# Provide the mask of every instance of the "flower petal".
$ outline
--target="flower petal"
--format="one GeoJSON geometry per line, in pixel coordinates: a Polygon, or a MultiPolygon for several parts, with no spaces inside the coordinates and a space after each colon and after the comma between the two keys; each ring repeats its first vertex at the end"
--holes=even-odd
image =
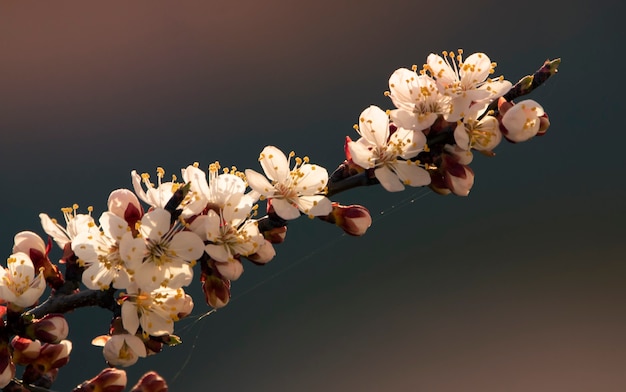
{"type": "Polygon", "coordinates": [[[263,169],[266,176],[271,180],[281,182],[288,178],[290,170],[287,158],[281,150],[273,146],[266,146],[261,153],[259,159],[261,166],[263,169]]]}
{"type": "Polygon", "coordinates": [[[389,167],[385,166],[381,166],[375,170],[375,175],[381,184],[387,191],[391,192],[395,192],[404,190],[405,188],[401,181],[400,181],[398,177],[389,167]]]}
{"type": "Polygon", "coordinates": [[[283,199],[279,199],[273,198],[271,203],[276,213],[282,218],[286,220],[290,220],[298,218],[300,216],[300,212],[298,208],[291,203],[283,199]]]}
{"type": "Polygon", "coordinates": [[[262,195],[266,196],[270,196],[274,194],[275,190],[274,186],[268,181],[266,177],[259,173],[251,169],[246,169],[245,173],[248,184],[251,188],[262,195]]]}
{"type": "Polygon", "coordinates": [[[359,127],[359,134],[373,144],[380,147],[386,145],[389,134],[389,118],[386,112],[376,106],[371,105],[360,114],[358,123],[359,127]]]}

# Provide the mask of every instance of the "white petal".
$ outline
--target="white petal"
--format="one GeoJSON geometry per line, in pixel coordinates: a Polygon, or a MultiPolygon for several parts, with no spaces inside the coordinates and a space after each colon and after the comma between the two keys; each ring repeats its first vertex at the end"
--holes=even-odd
{"type": "Polygon", "coordinates": [[[143,236],[152,240],[159,240],[169,231],[171,215],[167,210],[161,208],[157,208],[145,214],[141,220],[141,224],[140,231],[143,236]]]}
{"type": "Polygon", "coordinates": [[[188,261],[194,261],[202,255],[204,251],[204,244],[198,235],[190,231],[185,231],[176,233],[170,242],[168,247],[170,251],[174,253],[183,260],[188,261]]]}
{"type": "Polygon", "coordinates": [[[298,218],[300,216],[300,212],[298,208],[291,203],[283,199],[277,199],[273,198],[271,203],[274,208],[275,212],[282,218],[286,220],[290,220],[298,218]]]}
{"type": "Polygon", "coordinates": [[[251,169],[246,169],[245,172],[246,178],[249,186],[254,190],[265,196],[270,196],[274,194],[275,190],[273,185],[268,181],[266,177],[259,173],[251,169]]]}
{"type": "Polygon", "coordinates": [[[136,333],[139,326],[139,319],[137,313],[137,309],[134,303],[128,301],[124,301],[121,308],[121,314],[123,326],[124,328],[129,334],[133,335],[136,333]]]}
{"type": "Polygon", "coordinates": [[[397,108],[412,111],[416,102],[421,100],[420,90],[416,80],[418,80],[416,72],[405,68],[401,68],[394,71],[389,80],[390,97],[397,108]]]}
{"type": "Polygon", "coordinates": [[[37,234],[31,231],[24,231],[17,233],[14,237],[14,243],[13,252],[23,252],[30,255],[30,249],[34,249],[42,253],[42,255],[45,254],[46,246],[42,238],[37,234]]]}
{"type": "Polygon", "coordinates": [[[270,180],[282,182],[284,180],[288,178],[290,170],[287,158],[281,150],[273,146],[266,146],[260,155],[259,160],[265,174],[270,180]]]}
{"type": "MultiPolygon", "coordinates": [[[[193,269],[189,263],[181,262],[177,263],[172,261],[168,267],[166,273],[166,277],[168,280],[167,284],[168,288],[177,289],[182,287],[187,286],[192,282],[193,278],[193,269]]],[[[201,250],[204,252],[204,249],[201,250]]]]}
{"type": "Polygon", "coordinates": [[[436,54],[430,54],[427,58],[427,63],[433,74],[433,77],[437,79],[438,84],[440,83],[444,85],[450,84],[457,80],[457,76],[454,71],[442,57],[436,54]]]}
{"type": "Polygon", "coordinates": [[[131,177],[134,191],[137,196],[143,201],[149,204],[148,196],[147,195],[142,186],[142,179],[140,175],[135,171],[137,170],[132,170],[131,173],[131,177]]]}
{"type": "Polygon", "coordinates": [[[395,133],[391,136],[390,145],[396,146],[400,146],[401,153],[400,156],[404,159],[412,158],[419,154],[423,149],[426,142],[426,138],[422,131],[415,131],[410,129],[398,128],[395,133]]]}
{"type": "Polygon", "coordinates": [[[83,284],[92,290],[99,290],[109,286],[112,280],[113,276],[113,271],[108,269],[100,263],[93,263],[82,273],[82,280],[83,284]]]}
{"type": "Polygon", "coordinates": [[[431,183],[431,178],[428,172],[414,163],[409,161],[398,161],[392,164],[393,169],[401,181],[406,185],[414,187],[427,185],[431,183]]]}
{"type": "Polygon", "coordinates": [[[51,236],[60,248],[63,249],[65,245],[70,241],[69,237],[61,226],[53,222],[51,218],[47,214],[41,213],[39,215],[43,229],[49,236],[51,236]]]}
{"type": "Polygon", "coordinates": [[[206,253],[213,259],[219,262],[227,262],[233,258],[231,252],[229,251],[229,247],[223,244],[208,244],[205,248],[206,253]]]}
{"type": "Polygon", "coordinates": [[[398,127],[407,129],[418,130],[418,123],[417,116],[411,111],[399,109],[390,111],[390,118],[393,124],[398,127]]]}
{"type": "Polygon", "coordinates": [[[105,235],[113,240],[117,243],[121,240],[125,233],[129,231],[128,223],[122,218],[112,213],[107,211],[102,214],[99,219],[99,222],[105,235]]]}
{"type": "Polygon", "coordinates": [[[35,269],[33,264],[30,258],[27,253],[23,252],[16,252],[11,255],[10,258],[14,262],[6,263],[12,280],[21,279],[19,280],[28,279],[32,279],[35,275],[35,269]]]}
{"type": "Polygon", "coordinates": [[[132,351],[140,357],[146,357],[147,355],[145,344],[143,342],[140,338],[134,335],[121,335],[123,336],[126,343],[132,350],[132,351]]]}
{"type": "Polygon", "coordinates": [[[173,321],[169,318],[165,318],[160,316],[155,313],[151,313],[147,314],[143,313],[141,317],[140,322],[143,329],[149,334],[153,336],[160,336],[173,333],[173,321]]]}
{"type": "Polygon", "coordinates": [[[205,172],[197,167],[190,165],[186,167],[188,168],[181,169],[182,179],[187,183],[191,183],[191,190],[200,193],[206,199],[208,199],[210,194],[209,191],[209,186],[207,180],[207,176],[205,172]]]}
{"type": "Polygon", "coordinates": [[[389,167],[383,166],[375,169],[375,175],[381,184],[387,191],[391,192],[395,192],[404,190],[405,188],[404,186],[395,173],[391,171],[389,167]]]}
{"type": "Polygon", "coordinates": [[[491,62],[488,56],[483,53],[473,53],[464,60],[459,72],[463,86],[472,85],[485,81],[489,75],[491,68],[491,62]]]}
{"type": "Polygon", "coordinates": [[[128,269],[135,270],[140,266],[147,254],[147,250],[143,238],[133,238],[131,233],[129,232],[124,235],[119,243],[119,254],[128,269]]]}
{"type": "Polygon", "coordinates": [[[520,142],[525,141],[535,136],[538,132],[540,123],[538,117],[544,114],[543,108],[536,102],[532,100],[524,100],[511,107],[503,116],[502,123],[508,131],[507,138],[516,142],[520,142]]]}
{"type": "Polygon", "coordinates": [[[353,162],[359,166],[365,168],[365,169],[374,167],[375,163],[375,160],[373,156],[373,151],[372,149],[374,146],[368,142],[365,138],[361,138],[355,142],[353,141],[348,142],[348,148],[353,162]]]}
{"type": "Polygon", "coordinates": [[[205,228],[206,230],[205,235],[207,240],[214,242],[220,238],[221,234],[220,227],[222,222],[220,218],[214,210],[210,210],[206,216],[206,224],[205,228]]]}
{"type": "Polygon", "coordinates": [[[297,204],[299,209],[304,213],[308,215],[315,216],[325,216],[329,214],[332,210],[332,202],[326,197],[322,195],[314,195],[310,196],[302,196],[298,198],[297,204]]]}
{"type": "Polygon", "coordinates": [[[243,266],[240,261],[235,259],[235,260],[228,262],[216,262],[215,265],[220,274],[225,278],[232,281],[236,280],[240,277],[243,272],[243,266]]]}
{"type": "Polygon", "coordinates": [[[470,147],[470,141],[468,133],[464,124],[462,123],[458,123],[454,131],[454,135],[455,141],[458,146],[464,150],[468,150],[470,147]]]}
{"type": "Polygon", "coordinates": [[[323,191],[328,181],[328,173],[326,169],[318,165],[310,164],[303,164],[300,168],[300,173],[302,176],[297,180],[297,184],[294,188],[301,194],[310,195],[319,193],[323,191]]]}
{"type": "Polygon", "coordinates": [[[168,278],[167,273],[167,268],[150,262],[145,262],[138,267],[134,276],[135,281],[140,288],[145,291],[151,291],[156,289],[160,287],[162,282],[163,282],[168,278]]]}
{"type": "Polygon", "coordinates": [[[389,118],[385,111],[376,106],[372,105],[364,110],[359,117],[359,133],[366,139],[377,146],[382,146],[386,145],[389,134],[389,126],[388,128],[389,118]]]}
{"type": "Polygon", "coordinates": [[[218,176],[215,182],[210,185],[214,186],[213,193],[215,195],[219,195],[219,200],[211,200],[221,206],[229,196],[236,194],[242,194],[245,192],[246,186],[243,180],[239,177],[232,174],[226,173],[218,176]]]}

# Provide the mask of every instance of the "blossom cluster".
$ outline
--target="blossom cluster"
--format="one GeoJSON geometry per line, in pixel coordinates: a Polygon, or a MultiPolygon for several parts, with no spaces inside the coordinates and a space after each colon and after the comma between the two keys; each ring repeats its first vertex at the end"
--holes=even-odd
{"type": "MultiPolygon", "coordinates": [[[[464,59],[462,51],[429,55],[423,67],[400,68],[390,75],[388,96],[396,108],[388,111],[372,105],[362,111],[354,128],[360,137],[354,141],[348,136],[344,146],[346,158],[331,175],[324,167],[273,146],[266,146],[258,156],[262,172],[251,169],[223,168],[215,161],[204,171],[197,162],[181,169],[180,176],[165,180],[165,170],[157,167],[156,182],[152,182],[149,174],[130,171],[132,189],[116,189],[108,196],[107,209],[95,219],[92,206],[81,214],[77,205],[62,209],[64,223],[42,212],[39,217],[48,242],[31,230],[18,233],[5,267],[0,267],[0,364],[0,389],[13,382],[17,365],[25,367],[22,380],[44,386],[53,383],[59,368],[68,362],[72,346],[67,338],[69,329],[62,313],[74,309],[71,300],[86,292],[93,302],[81,301],[109,309],[114,315],[107,335],[94,337],[93,344],[101,347],[108,365],[116,367],[131,366],[141,357],[160,352],[163,345],[177,345],[181,340],[173,334],[175,322],[191,314],[195,301],[184,291],[199,274],[206,303],[216,309],[229,304],[232,281],[238,280],[244,270],[244,259],[256,265],[265,265],[277,255],[274,246],[284,241],[288,222],[303,215],[338,225],[348,235],[362,236],[373,222],[367,209],[359,205],[345,206],[331,200],[333,194],[358,186],[379,184],[389,192],[403,191],[406,187],[428,186],[437,193],[467,196],[474,183],[474,172],[468,167],[476,150],[489,157],[502,140],[518,143],[545,133],[550,123],[544,109],[534,100],[513,101],[533,89],[554,72],[558,63],[547,63],[533,76],[527,76],[514,85],[501,76],[493,77],[496,65],[485,53],[475,53],[464,59]],[[49,259],[53,241],[63,253],[59,263],[65,266],[64,273],[49,259]],[[53,290],[44,304],[38,303],[47,286],[53,290]],[[265,202],[265,214],[259,214],[260,203],[265,202]]],[[[88,382],[121,385],[122,373],[105,372],[88,382]]]]}
{"type": "Polygon", "coordinates": [[[494,155],[493,150],[504,138],[512,142],[521,142],[546,132],[549,122],[543,108],[534,100],[525,100],[516,104],[504,98],[514,85],[501,76],[492,78],[496,65],[485,53],[474,53],[463,60],[463,50],[456,52],[442,52],[443,56],[431,53],[420,71],[417,66],[397,69],[389,78],[389,90],[385,93],[392,99],[395,109],[385,111],[376,106],[370,106],[361,113],[358,123],[354,127],[360,136],[356,142],[347,137],[346,154],[348,159],[356,168],[369,169],[386,190],[394,192],[403,190],[407,186],[429,186],[438,193],[467,196],[474,182],[474,174],[468,165],[473,160],[472,151],[478,151],[486,155],[494,155]]]}

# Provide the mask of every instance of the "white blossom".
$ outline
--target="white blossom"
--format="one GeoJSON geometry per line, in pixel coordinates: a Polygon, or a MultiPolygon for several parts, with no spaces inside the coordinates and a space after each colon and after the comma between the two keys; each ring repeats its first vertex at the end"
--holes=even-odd
{"type": "Polygon", "coordinates": [[[496,63],[492,63],[488,56],[483,53],[474,53],[463,60],[463,51],[459,49],[457,53],[443,51],[443,57],[432,53],[427,57],[427,68],[435,79],[439,88],[442,93],[451,97],[452,111],[456,113],[461,117],[465,117],[471,105],[492,101],[503,95],[510,90],[512,84],[501,77],[497,78],[487,78],[494,73],[496,63]]]}
{"type": "Polygon", "coordinates": [[[325,168],[314,164],[309,164],[307,156],[303,159],[295,158],[296,162],[292,170],[290,166],[291,158],[295,156],[293,152],[289,154],[289,160],[282,151],[273,146],[266,146],[260,155],[259,160],[266,176],[248,168],[245,173],[249,186],[263,196],[270,200],[275,211],[281,218],[288,220],[298,218],[301,212],[310,216],[326,215],[332,211],[331,201],[323,195],[328,181],[328,174],[325,168]]]}
{"type": "Polygon", "coordinates": [[[160,286],[174,288],[179,288],[187,285],[191,282],[193,275],[192,266],[204,251],[204,244],[198,235],[190,231],[184,231],[184,227],[178,220],[172,225],[170,224],[171,214],[162,208],[157,208],[143,215],[139,227],[139,237],[134,238],[126,236],[120,242],[120,255],[126,263],[132,265],[134,279],[143,290],[153,290],[160,286]]]}
{"type": "Polygon", "coordinates": [[[99,218],[100,227],[95,234],[91,229],[78,233],[72,242],[72,249],[78,258],[78,263],[85,267],[82,277],[82,282],[90,289],[103,290],[109,288],[111,284],[116,288],[126,288],[131,282],[130,272],[137,267],[138,263],[132,264],[132,260],[125,262],[120,255],[128,253],[132,250],[127,249],[128,241],[132,236],[131,229],[125,220],[111,212],[106,211],[99,218]],[[122,243],[122,239],[128,240],[122,243]]]}
{"type": "Polygon", "coordinates": [[[416,156],[424,147],[426,139],[421,131],[399,128],[390,137],[389,122],[389,117],[383,110],[376,106],[370,106],[362,112],[359,118],[359,124],[356,128],[361,137],[356,142],[350,141],[348,147],[354,163],[366,169],[373,168],[375,176],[386,190],[394,192],[403,190],[406,185],[417,187],[430,184],[430,176],[427,171],[408,159],[416,156]]]}
{"type": "Polygon", "coordinates": [[[142,290],[134,284],[128,288],[127,293],[123,298],[122,309],[121,313],[123,326],[126,331],[132,335],[136,334],[139,327],[146,333],[153,336],[159,336],[173,333],[173,323],[179,319],[179,314],[184,313],[188,310],[189,302],[182,288],[174,289],[167,287],[160,287],[152,291],[142,290]]]}
{"type": "Polygon", "coordinates": [[[30,258],[26,253],[20,252],[16,252],[7,259],[7,268],[0,268],[0,299],[11,303],[23,308],[33,305],[40,297],[45,289],[46,285],[45,279],[41,271],[35,276],[35,268],[30,258]]]}
{"type": "Polygon", "coordinates": [[[61,209],[65,222],[65,226],[61,226],[56,219],[50,218],[46,213],[40,213],[39,215],[43,229],[52,238],[62,250],[67,243],[71,242],[80,232],[88,232],[97,233],[98,229],[91,215],[92,208],[88,207],[89,214],[77,214],[78,205],[74,204],[73,207],[68,207],[61,209]]]}
{"type": "Polygon", "coordinates": [[[92,340],[92,344],[103,347],[103,355],[108,363],[113,366],[127,367],[136,363],[140,357],[147,357],[147,351],[144,342],[138,336],[125,333],[114,335],[113,336],[107,335],[100,336],[92,340]]]}
{"type": "Polygon", "coordinates": [[[399,68],[391,76],[389,80],[389,96],[394,104],[399,109],[390,111],[390,117],[396,125],[403,128],[417,131],[421,131],[430,127],[435,121],[439,115],[443,116],[447,121],[455,121],[459,119],[461,115],[452,112],[451,98],[440,93],[435,82],[432,78],[425,74],[417,75],[416,71],[403,68],[399,68]]]}
{"type": "Polygon", "coordinates": [[[512,141],[517,142],[525,141],[535,136],[538,132],[540,128],[540,117],[544,115],[544,111],[541,105],[533,100],[528,99],[520,102],[514,105],[505,112],[502,118],[502,123],[508,132],[505,136],[512,141]]]}
{"type": "Polygon", "coordinates": [[[250,255],[258,251],[265,241],[257,226],[257,222],[250,219],[251,204],[242,194],[234,194],[226,200],[224,208],[219,209],[219,213],[209,209],[207,214],[196,218],[190,225],[190,229],[199,235],[203,240],[211,242],[205,246],[206,253],[216,262],[216,266],[222,276],[230,280],[237,280],[243,271],[243,267],[237,257],[250,255]]]}

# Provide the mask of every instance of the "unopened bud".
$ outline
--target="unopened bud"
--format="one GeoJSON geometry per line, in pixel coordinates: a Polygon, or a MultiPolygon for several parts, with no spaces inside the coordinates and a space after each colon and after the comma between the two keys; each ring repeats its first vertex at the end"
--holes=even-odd
{"type": "Polygon", "coordinates": [[[276,254],[276,252],[271,242],[266,239],[263,244],[259,248],[257,252],[251,255],[245,257],[254,263],[259,265],[263,265],[272,260],[276,254]]]}
{"type": "Polygon", "coordinates": [[[62,314],[46,314],[43,318],[35,320],[33,322],[27,329],[28,337],[38,339],[45,343],[58,343],[68,337],[69,327],[67,322],[62,314]]]}
{"type": "Polygon", "coordinates": [[[127,189],[117,189],[110,193],[108,200],[108,210],[114,214],[126,220],[130,227],[134,227],[135,223],[140,220],[143,215],[143,209],[136,195],[131,191],[127,189]]]}
{"type": "Polygon", "coordinates": [[[166,382],[160,375],[153,371],[150,371],[142,376],[136,385],[132,388],[130,392],[168,392],[168,387],[166,382]]]}
{"type": "Polygon", "coordinates": [[[362,236],[372,224],[371,216],[368,210],[364,207],[360,205],[354,205],[344,206],[337,203],[332,203],[332,212],[328,215],[320,218],[320,219],[337,225],[346,233],[353,236],[362,236]]]}
{"type": "Polygon", "coordinates": [[[68,340],[63,340],[57,344],[47,343],[42,345],[40,352],[40,356],[36,363],[41,364],[40,368],[47,370],[58,368],[63,366],[69,362],[69,358],[72,348],[72,343],[68,340]]]}
{"type": "Polygon", "coordinates": [[[544,135],[547,131],[550,125],[550,121],[548,117],[547,113],[544,112],[544,115],[540,117],[539,118],[540,123],[539,130],[536,136],[540,136],[544,135]]]}
{"type": "Polygon", "coordinates": [[[232,260],[224,262],[215,261],[214,265],[217,270],[225,279],[231,280],[236,280],[240,277],[244,270],[241,262],[238,258],[233,258],[232,260]]]}
{"type": "Polygon", "coordinates": [[[13,363],[9,349],[8,342],[4,341],[0,343],[0,388],[3,388],[8,385],[15,376],[16,370],[15,364],[13,363]]]}
{"type": "Polygon", "coordinates": [[[114,368],[107,368],[100,372],[98,375],[91,379],[84,382],[75,388],[72,392],[121,392],[125,389],[127,382],[126,371],[114,368]]]}
{"type": "Polygon", "coordinates": [[[31,363],[39,357],[42,344],[37,340],[33,340],[18,336],[16,336],[12,339],[11,344],[13,348],[13,360],[16,364],[21,365],[26,365],[31,363]]]}
{"type": "Polygon", "coordinates": [[[465,165],[459,164],[454,166],[454,170],[446,170],[445,175],[445,181],[448,188],[453,193],[458,196],[468,196],[471,189],[474,183],[474,174],[471,168],[465,165]]]}
{"type": "Polygon", "coordinates": [[[202,288],[205,298],[206,303],[213,308],[221,308],[227,305],[230,299],[230,281],[215,275],[209,275],[203,273],[201,278],[202,282],[202,288]]]}
{"type": "Polygon", "coordinates": [[[49,248],[38,234],[30,231],[23,231],[16,234],[14,238],[14,242],[13,253],[22,252],[29,256],[34,265],[35,271],[43,270],[43,274],[47,282],[56,288],[60,287],[64,282],[63,276],[56,265],[53,264],[48,257],[49,248]]]}
{"type": "Polygon", "coordinates": [[[287,226],[280,226],[282,227],[278,227],[272,228],[263,232],[263,234],[266,240],[267,240],[273,244],[278,244],[283,242],[286,236],[287,226]]]}
{"type": "Polygon", "coordinates": [[[184,302],[182,306],[177,315],[179,319],[186,317],[193,311],[194,304],[193,299],[190,295],[186,294],[185,295],[184,302]]]}

